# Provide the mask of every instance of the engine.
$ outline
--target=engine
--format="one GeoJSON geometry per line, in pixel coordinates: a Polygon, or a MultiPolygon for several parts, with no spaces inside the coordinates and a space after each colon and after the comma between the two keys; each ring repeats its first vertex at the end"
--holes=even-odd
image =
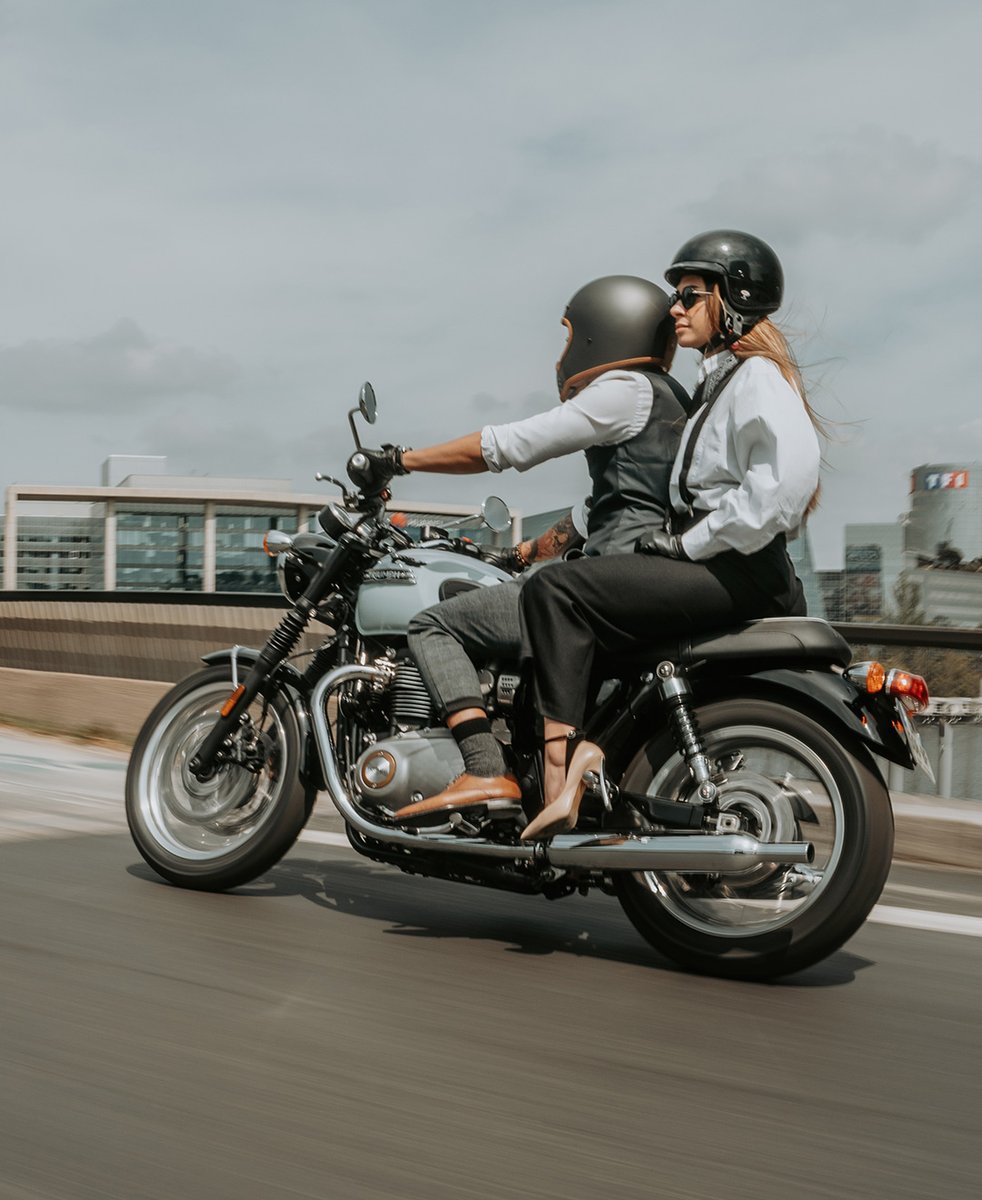
{"type": "MultiPolygon", "coordinates": [[[[361,753],[355,764],[354,779],[360,802],[366,808],[388,813],[442,791],[463,771],[463,761],[453,736],[438,720],[434,706],[416,664],[407,656],[397,660],[394,677],[386,692],[390,722],[390,736],[377,741],[361,753]]],[[[499,714],[511,708],[518,680],[515,674],[495,674],[485,671],[479,675],[490,715],[499,714]]]]}

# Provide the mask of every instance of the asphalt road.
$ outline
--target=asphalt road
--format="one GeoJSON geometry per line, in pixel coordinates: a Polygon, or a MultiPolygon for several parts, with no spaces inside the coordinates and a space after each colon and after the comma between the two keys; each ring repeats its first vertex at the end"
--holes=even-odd
{"type": "Polygon", "coordinates": [[[330,842],[337,823],[316,815],[308,838],[262,881],[227,896],[187,893],[164,885],[143,865],[124,830],[120,802],[124,760],[117,754],[0,732],[0,1199],[5,1200],[336,1198],[709,1198],[969,1198],[982,1194],[982,875],[897,866],[875,918],[828,961],[779,984],[749,985],[686,976],[649,950],[609,898],[579,897],[555,903],[418,880],[370,864],[330,842]]]}

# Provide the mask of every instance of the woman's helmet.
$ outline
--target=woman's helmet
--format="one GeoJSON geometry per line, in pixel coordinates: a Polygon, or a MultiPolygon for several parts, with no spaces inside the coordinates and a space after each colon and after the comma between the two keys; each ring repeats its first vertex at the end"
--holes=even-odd
{"type": "Polygon", "coordinates": [[[734,340],[751,329],[756,322],[779,308],[783,298],[783,270],[775,252],[761,239],[742,232],[730,230],[717,230],[704,233],[690,239],[679,249],[664,276],[674,287],[684,274],[698,274],[718,283],[723,300],[725,333],[734,340]]]}
{"type": "Polygon", "coordinates": [[[557,378],[561,399],[565,400],[576,390],[603,369],[626,368],[653,365],[668,367],[675,347],[674,324],[669,315],[670,301],[663,289],[648,280],[633,276],[616,275],[599,278],[582,287],[568,303],[563,320],[568,330],[567,346],[557,365],[557,378]]]}

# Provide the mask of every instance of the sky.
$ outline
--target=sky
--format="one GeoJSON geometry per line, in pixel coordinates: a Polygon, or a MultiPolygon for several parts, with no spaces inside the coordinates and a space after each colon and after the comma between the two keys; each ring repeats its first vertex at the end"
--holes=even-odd
{"type": "MultiPolygon", "coordinates": [[[[339,473],[353,446],[346,419],[365,378],[375,385],[380,419],[364,440],[421,446],[536,412],[556,402],[554,365],[563,344],[562,313],[571,294],[594,277],[625,272],[660,281],[676,249],[694,233],[715,228],[747,229],[771,243],[785,265],[786,303],[778,315],[804,367],[811,402],[829,423],[821,506],[809,527],[817,567],[841,567],[845,523],[899,520],[913,465],[982,461],[982,412],[979,407],[982,241],[982,7],[976,2],[713,0],[671,5],[653,0],[0,0],[0,265],[0,483],[95,483],[109,454],[166,455],[171,473],[289,478],[300,491],[315,492],[314,472],[339,473]]],[[[518,473],[397,480],[396,497],[478,503],[491,491],[529,513],[574,503],[589,489],[580,455],[518,473]]],[[[681,351],[674,372],[691,386],[698,358],[681,351]]]]}

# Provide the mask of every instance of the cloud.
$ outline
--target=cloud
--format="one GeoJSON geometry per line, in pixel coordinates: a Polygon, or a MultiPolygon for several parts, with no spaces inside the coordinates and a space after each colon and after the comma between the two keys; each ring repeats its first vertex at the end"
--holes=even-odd
{"type": "Polygon", "coordinates": [[[691,206],[690,211],[707,222],[718,221],[721,210],[728,213],[731,226],[768,230],[769,237],[788,246],[822,235],[883,242],[919,243],[966,212],[976,210],[982,196],[982,163],[947,151],[935,142],[918,142],[904,134],[867,127],[841,143],[812,153],[784,153],[753,161],[737,173],[721,177],[710,197],[691,206]]]}
{"type": "Polygon", "coordinates": [[[239,376],[239,368],[229,356],[153,340],[133,320],[123,319],[99,335],[77,340],[34,339],[0,351],[0,406],[46,412],[78,411],[107,413],[161,397],[207,396],[226,393],[239,376]]]}

